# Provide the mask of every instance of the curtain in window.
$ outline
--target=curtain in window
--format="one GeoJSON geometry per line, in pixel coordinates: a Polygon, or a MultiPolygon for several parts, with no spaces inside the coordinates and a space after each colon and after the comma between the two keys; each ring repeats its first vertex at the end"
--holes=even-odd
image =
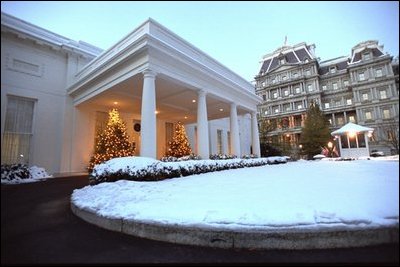
{"type": "Polygon", "coordinates": [[[5,123],[4,129],[2,149],[2,164],[11,164],[18,163],[29,164],[29,158],[30,146],[32,135],[33,112],[34,106],[34,100],[19,97],[9,96],[7,104],[5,123]]]}

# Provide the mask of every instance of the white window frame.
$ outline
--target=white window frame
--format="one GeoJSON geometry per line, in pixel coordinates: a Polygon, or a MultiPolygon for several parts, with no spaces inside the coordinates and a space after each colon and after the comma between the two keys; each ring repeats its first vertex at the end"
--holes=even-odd
{"type": "Polygon", "coordinates": [[[299,110],[303,109],[303,104],[301,103],[297,103],[297,110],[299,110]]]}
{"type": "Polygon", "coordinates": [[[289,89],[287,89],[283,91],[284,93],[283,92],[284,96],[289,96],[289,89]]]}
{"type": "Polygon", "coordinates": [[[387,91],[385,90],[379,90],[379,95],[380,99],[387,99],[388,98],[387,95],[387,91]]]}
{"type": "Polygon", "coordinates": [[[376,77],[382,77],[383,76],[383,72],[382,68],[377,68],[375,71],[376,77]]]}
{"type": "Polygon", "coordinates": [[[382,109],[383,120],[384,119],[390,119],[391,117],[391,112],[389,108],[386,108],[382,109]]]}
{"type": "Polygon", "coordinates": [[[365,114],[365,119],[368,120],[372,120],[372,112],[370,111],[365,111],[364,116],[365,114]]]}
{"type": "Polygon", "coordinates": [[[367,60],[371,59],[370,52],[365,52],[367,53],[363,53],[362,56],[363,60],[367,60]]]}
{"type": "Polygon", "coordinates": [[[365,77],[365,72],[360,72],[358,73],[359,81],[365,81],[366,80],[365,77]]]}
{"type": "Polygon", "coordinates": [[[5,117],[1,156],[3,164],[27,164],[31,161],[32,149],[32,143],[34,124],[36,101],[35,99],[8,95],[7,98],[7,104],[5,117]]]}

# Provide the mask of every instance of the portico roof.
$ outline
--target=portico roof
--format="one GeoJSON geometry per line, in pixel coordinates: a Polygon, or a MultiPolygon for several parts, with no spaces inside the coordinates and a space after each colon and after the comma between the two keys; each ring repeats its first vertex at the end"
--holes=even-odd
{"type": "Polygon", "coordinates": [[[121,105],[129,106],[135,100],[141,99],[142,87],[142,72],[147,69],[156,73],[156,86],[157,108],[163,108],[168,111],[182,114],[191,110],[192,101],[200,89],[207,93],[207,107],[213,113],[211,109],[217,107],[217,111],[228,111],[222,116],[211,116],[211,119],[220,117],[229,116],[229,103],[237,103],[239,111],[254,112],[257,105],[263,100],[255,94],[255,90],[253,85],[220,63],[155,21],[150,18],[109,49],[101,54],[76,74],[74,81],[68,88],[68,94],[72,97],[75,106],[85,103],[105,104],[108,100],[111,104],[111,96],[121,99],[121,105]],[[129,101],[124,103],[124,99],[129,101]]]}
{"type": "Polygon", "coordinates": [[[357,133],[373,131],[375,129],[368,127],[366,127],[349,122],[350,123],[348,123],[339,129],[331,133],[331,135],[342,135],[346,134],[350,132],[357,132],[357,133]]]}

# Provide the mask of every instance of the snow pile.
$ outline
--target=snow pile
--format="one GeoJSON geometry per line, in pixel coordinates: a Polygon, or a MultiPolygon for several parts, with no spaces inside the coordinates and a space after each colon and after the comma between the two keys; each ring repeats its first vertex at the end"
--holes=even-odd
{"type": "Polygon", "coordinates": [[[287,163],[287,159],[283,157],[275,157],[251,159],[208,160],[193,160],[181,161],[163,162],[149,158],[143,157],[136,157],[128,157],[116,158],[95,166],[91,174],[90,181],[91,184],[95,184],[103,182],[108,182],[120,180],[149,181],[154,181],[178,177],[204,173],[224,170],[258,166],[269,164],[287,163]]]}
{"type": "Polygon", "coordinates": [[[40,167],[34,166],[28,167],[27,165],[17,164],[10,165],[1,165],[1,184],[11,184],[28,183],[40,181],[44,179],[50,178],[54,176],[48,174],[45,169],[40,167]]]}
{"type": "Polygon", "coordinates": [[[221,171],[154,182],[138,182],[122,180],[112,183],[104,183],[94,186],[87,186],[81,189],[74,190],[71,199],[76,206],[96,213],[101,216],[126,219],[134,219],[152,222],[188,225],[211,226],[229,228],[244,228],[325,227],[372,227],[384,225],[399,225],[399,163],[394,161],[356,160],[358,161],[301,161],[284,164],[221,171]]]}

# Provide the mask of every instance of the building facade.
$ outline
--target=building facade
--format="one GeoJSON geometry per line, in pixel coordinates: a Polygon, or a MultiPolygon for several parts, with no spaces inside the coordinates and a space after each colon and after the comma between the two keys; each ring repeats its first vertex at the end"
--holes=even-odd
{"type": "Polygon", "coordinates": [[[238,156],[249,153],[251,147],[254,154],[259,154],[259,144],[256,111],[261,99],[255,94],[253,85],[152,19],[147,20],[110,48],[104,51],[94,46],[81,41],[77,42],[9,15],[1,13],[1,144],[2,148],[1,163],[23,163],[43,167],[51,173],[85,172],[93,152],[96,133],[104,127],[109,109],[117,108],[127,125],[128,133],[135,144],[137,155],[159,158],[165,155],[174,130],[174,123],[180,121],[187,126],[192,145],[192,150],[203,158],[221,151],[229,151],[238,156]]]}
{"type": "Polygon", "coordinates": [[[256,84],[256,94],[263,98],[263,103],[258,106],[259,123],[264,126],[260,133],[263,142],[276,147],[285,153],[294,156],[298,156],[302,129],[307,109],[312,102],[317,103],[328,119],[333,131],[341,127],[348,122],[352,122],[376,129],[370,139],[370,151],[377,150],[382,151],[386,154],[398,153],[398,142],[397,151],[393,144],[398,138],[399,109],[398,60],[393,60],[392,56],[384,53],[383,46],[378,44],[378,41],[365,41],[352,48],[350,56],[339,57],[321,62],[315,55],[315,44],[309,45],[302,43],[292,46],[284,46],[263,57],[260,71],[255,78],[256,84]]]}

